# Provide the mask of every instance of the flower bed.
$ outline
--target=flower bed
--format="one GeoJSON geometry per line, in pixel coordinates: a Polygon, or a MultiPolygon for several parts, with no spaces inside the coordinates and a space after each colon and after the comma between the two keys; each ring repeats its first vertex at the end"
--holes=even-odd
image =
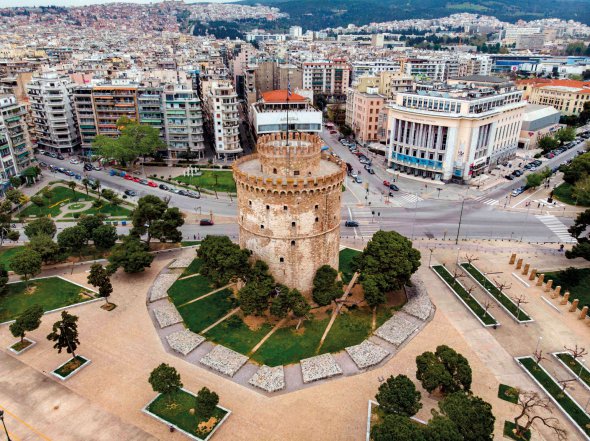
{"type": "Polygon", "coordinates": [[[511,439],[519,441],[530,441],[531,437],[531,433],[528,429],[523,436],[517,436],[514,432],[516,426],[513,422],[509,421],[505,421],[504,425],[503,434],[505,436],[511,439]]]}
{"type": "Polygon", "coordinates": [[[529,315],[521,308],[520,308],[505,294],[496,287],[493,282],[488,279],[482,272],[473,265],[466,263],[461,263],[460,265],[472,279],[478,283],[480,287],[490,294],[500,305],[506,311],[510,314],[513,319],[519,323],[527,323],[533,321],[529,315]]]}
{"type": "Polygon", "coordinates": [[[52,371],[53,375],[54,375],[62,380],[65,380],[72,376],[84,367],[90,363],[90,360],[85,358],[81,356],[77,356],[74,358],[72,358],[52,371]]]}
{"type": "Polygon", "coordinates": [[[20,340],[9,347],[8,349],[14,353],[18,355],[24,352],[29,349],[36,344],[36,342],[25,337],[21,342],[20,340]]]}
{"type": "Polygon", "coordinates": [[[579,381],[588,389],[590,389],[590,371],[578,361],[574,359],[572,355],[567,352],[557,352],[552,354],[561,362],[563,366],[567,368],[576,378],[579,376],[579,381]]]}
{"type": "Polygon", "coordinates": [[[208,441],[214,433],[225,421],[232,412],[220,406],[217,406],[211,419],[206,420],[199,415],[195,408],[195,404],[196,396],[183,388],[175,392],[165,395],[160,394],[144,407],[143,412],[170,426],[183,433],[193,439],[199,441],[208,441]],[[190,409],[194,409],[192,413],[190,409]]]}
{"type": "Polygon", "coordinates": [[[519,393],[518,389],[504,384],[499,384],[498,397],[506,401],[516,404],[518,401],[519,393]]]}
{"type": "Polygon", "coordinates": [[[563,391],[561,387],[553,378],[542,366],[538,365],[531,356],[515,358],[516,360],[542,389],[548,394],[551,399],[588,440],[590,440],[590,417],[566,391],[563,391]]]}
{"type": "Polygon", "coordinates": [[[475,316],[485,327],[493,326],[497,326],[499,323],[488,311],[487,314],[485,309],[465,288],[459,281],[454,279],[451,273],[442,265],[431,266],[434,271],[460,300],[475,316]]]}

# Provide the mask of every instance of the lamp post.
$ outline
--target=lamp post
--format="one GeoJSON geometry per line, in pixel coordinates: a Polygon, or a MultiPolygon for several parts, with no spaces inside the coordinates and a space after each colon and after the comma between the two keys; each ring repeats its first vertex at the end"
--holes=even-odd
{"type": "Polygon", "coordinates": [[[465,197],[462,201],[460,215],[458,224],[458,228],[456,238],[456,242],[455,240],[456,246],[458,243],[459,236],[460,234],[460,230],[461,226],[462,218],[464,207],[465,197]]]}
{"type": "Polygon", "coordinates": [[[12,441],[7,430],[4,420],[4,410],[1,410],[0,408],[0,422],[1,420],[4,428],[4,430],[6,435],[7,441],[12,441]]]}
{"type": "Polygon", "coordinates": [[[580,359],[580,370],[578,374],[577,378],[580,379],[582,372],[582,371],[584,368],[585,359],[580,359]]]}

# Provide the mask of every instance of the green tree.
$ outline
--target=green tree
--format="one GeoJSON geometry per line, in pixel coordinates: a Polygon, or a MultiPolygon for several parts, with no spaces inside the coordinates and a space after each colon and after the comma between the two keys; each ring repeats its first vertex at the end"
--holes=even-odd
{"type": "Polygon", "coordinates": [[[453,422],[465,441],[493,441],[493,435],[495,418],[493,414],[491,405],[483,400],[479,397],[459,391],[451,394],[444,398],[439,404],[440,409],[443,415],[447,417],[453,422]]]}
{"type": "Polygon", "coordinates": [[[590,153],[585,153],[573,159],[573,161],[567,166],[562,167],[564,175],[564,181],[572,185],[573,185],[584,176],[590,175],[590,153]]]}
{"type": "Polygon", "coordinates": [[[67,353],[71,353],[74,358],[76,358],[75,352],[79,344],[77,324],[78,317],[70,314],[66,311],[62,311],[61,315],[62,319],[54,323],[52,328],[52,332],[48,334],[47,339],[54,342],[53,348],[58,350],[60,354],[64,348],[67,353]]]}
{"type": "Polygon", "coordinates": [[[419,424],[402,415],[391,414],[385,416],[382,421],[382,422],[374,426],[371,431],[371,437],[373,441],[427,441],[419,424]]]}
{"type": "Polygon", "coordinates": [[[72,199],[73,201],[77,201],[77,194],[75,190],[76,189],[76,185],[75,181],[69,181],[67,184],[67,185],[72,191],[72,195],[73,193],[72,199]]]}
{"type": "Polygon", "coordinates": [[[248,274],[250,267],[248,260],[251,253],[249,250],[241,249],[239,245],[235,244],[226,236],[207,236],[202,242],[197,252],[198,256],[203,262],[200,271],[201,274],[209,278],[214,282],[216,286],[222,286],[226,284],[235,277],[239,278],[243,278],[248,274]]]}
{"type": "Polygon", "coordinates": [[[385,382],[380,385],[376,398],[381,410],[386,413],[403,415],[409,417],[413,416],[423,407],[420,402],[421,396],[414,384],[407,376],[401,374],[395,377],[391,375],[385,382]]]}
{"type": "Polygon", "coordinates": [[[373,235],[363,252],[353,258],[353,267],[365,277],[372,276],[381,290],[387,292],[400,289],[409,282],[411,275],[420,267],[420,252],[412,247],[412,242],[405,237],[394,231],[384,231],[380,230],[373,235]]]}
{"type": "Polygon", "coordinates": [[[115,246],[118,236],[116,228],[112,225],[102,225],[94,230],[92,234],[92,239],[94,244],[97,249],[102,250],[108,250],[115,246]]]}
{"type": "Polygon", "coordinates": [[[417,368],[416,377],[421,383],[424,388],[430,393],[440,389],[441,393],[446,394],[461,390],[468,391],[470,390],[472,378],[472,372],[467,359],[448,346],[444,345],[440,345],[436,349],[435,353],[428,351],[416,357],[417,368]]]}
{"type": "Polygon", "coordinates": [[[13,208],[13,204],[9,200],[5,200],[0,202],[0,246],[2,245],[5,239],[18,240],[20,233],[16,230],[12,228],[13,220],[12,221],[13,208]]]}
{"type": "Polygon", "coordinates": [[[40,217],[30,222],[24,227],[24,231],[26,235],[29,239],[39,234],[44,234],[52,238],[54,237],[57,230],[56,226],[54,221],[48,217],[40,217]]]}
{"type": "Polygon", "coordinates": [[[151,372],[148,380],[154,391],[165,396],[169,396],[183,387],[180,375],[175,368],[167,364],[162,363],[151,372]]]}
{"type": "Polygon", "coordinates": [[[161,218],[155,221],[152,226],[152,236],[163,242],[167,242],[178,243],[182,241],[182,233],[177,229],[184,224],[183,214],[175,207],[171,207],[166,209],[161,218]]]}
{"type": "Polygon", "coordinates": [[[84,187],[86,194],[89,195],[89,192],[88,187],[90,183],[90,180],[87,178],[83,178],[81,182],[84,187]]]}
{"type": "Polygon", "coordinates": [[[447,417],[437,414],[432,418],[428,423],[424,430],[424,435],[428,441],[463,441],[464,439],[454,423],[447,417]]]}
{"type": "Polygon", "coordinates": [[[113,291],[112,282],[111,284],[109,273],[101,264],[96,263],[91,266],[89,274],[87,279],[88,283],[97,288],[99,296],[105,299],[106,304],[109,305],[110,303],[108,299],[113,291]]]}
{"type": "Polygon", "coordinates": [[[590,176],[584,173],[576,182],[572,190],[572,195],[576,200],[576,202],[582,205],[590,205],[590,176]]]}
{"type": "Polygon", "coordinates": [[[21,343],[23,342],[26,332],[30,332],[36,330],[40,326],[42,317],[44,312],[42,307],[39,305],[33,305],[21,313],[9,327],[10,331],[14,337],[20,338],[21,343]]]}
{"type": "Polygon", "coordinates": [[[337,280],[338,273],[335,269],[328,265],[323,265],[317,270],[313,280],[313,285],[312,298],[319,306],[326,306],[343,295],[342,286],[342,282],[337,280]]]}
{"type": "Polygon", "coordinates": [[[539,139],[538,143],[538,147],[541,149],[544,154],[558,147],[559,145],[559,141],[553,137],[549,135],[546,135],[539,139]]]}
{"type": "Polygon", "coordinates": [[[361,284],[363,288],[364,294],[364,298],[368,306],[370,306],[374,310],[380,305],[386,303],[386,296],[384,292],[380,289],[375,278],[371,275],[362,278],[361,284]]]}
{"type": "Polygon", "coordinates": [[[183,235],[176,229],[183,225],[184,221],[178,208],[169,208],[167,202],[154,195],[148,195],[139,199],[138,204],[132,215],[132,219],[133,227],[130,234],[137,236],[147,235],[146,242],[148,246],[152,238],[157,238],[164,242],[168,240],[175,242],[181,241],[183,235]]]}
{"type": "Polygon", "coordinates": [[[61,256],[60,249],[59,245],[53,241],[51,237],[45,234],[37,234],[31,238],[29,243],[28,243],[27,247],[34,251],[38,253],[43,263],[48,263],[55,262],[61,260],[61,256]]]}
{"type": "Polygon", "coordinates": [[[8,272],[6,269],[4,264],[0,262],[0,294],[6,292],[7,282],[8,284],[9,278],[8,272]]]}
{"type": "Polygon", "coordinates": [[[195,404],[195,409],[197,414],[203,419],[209,419],[214,413],[217,406],[219,402],[219,398],[218,394],[212,391],[205,387],[203,387],[198,393],[196,397],[195,404]]]}
{"type": "Polygon", "coordinates": [[[52,190],[48,187],[45,187],[41,192],[43,197],[49,201],[49,200],[53,198],[54,194],[52,190]]]}
{"type": "Polygon", "coordinates": [[[290,289],[283,285],[278,285],[275,289],[275,295],[272,299],[270,310],[271,314],[279,318],[284,318],[290,313],[301,320],[303,318],[309,313],[311,307],[303,295],[296,289],[290,289]]]}
{"type": "Polygon", "coordinates": [[[557,141],[562,145],[568,142],[570,142],[574,140],[576,136],[576,131],[574,127],[566,127],[559,129],[554,135],[557,141]]]}
{"type": "Polygon", "coordinates": [[[107,269],[111,275],[121,266],[126,273],[136,273],[144,271],[146,267],[150,266],[155,256],[149,253],[147,245],[135,237],[128,236],[123,239],[122,243],[117,244],[112,250],[108,258],[109,262],[107,269]]]}
{"type": "Polygon", "coordinates": [[[6,199],[13,203],[15,205],[22,205],[28,201],[27,197],[22,191],[14,189],[10,189],[5,192],[5,195],[6,199]]]}
{"type": "Polygon", "coordinates": [[[535,188],[541,185],[543,178],[541,174],[539,173],[532,173],[526,176],[526,180],[527,186],[534,189],[535,188]]]}
{"type": "Polygon", "coordinates": [[[104,225],[104,221],[106,217],[103,214],[89,215],[82,214],[77,222],[77,226],[83,227],[86,232],[86,237],[88,241],[93,235],[95,230],[100,227],[104,225]]]}
{"type": "Polygon", "coordinates": [[[59,246],[70,254],[73,254],[77,252],[80,257],[84,248],[88,240],[88,236],[87,232],[83,227],[76,225],[77,226],[68,227],[61,231],[57,236],[57,242],[59,246]]]}
{"type": "Polygon", "coordinates": [[[40,207],[44,206],[45,202],[43,197],[38,195],[34,195],[36,196],[32,196],[30,199],[31,202],[38,207],[40,207]]]}
{"type": "Polygon", "coordinates": [[[571,259],[578,257],[582,257],[587,260],[590,260],[590,248],[589,233],[585,233],[590,223],[590,209],[588,209],[578,215],[573,225],[568,228],[568,232],[577,240],[577,244],[573,246],[571,250],[567,250],[565,253],[566,258],[571,259]]]}
{"type": "Polygon", "coordinates": [[[29,248],[25,248],[14,255],[10,263],[10,269],[18,275],[28,284],[29,279],[35,276],[41,272],[42,260],[40,255],[35,251],[29,248]]]}
{"type": "Polygon", "coordinates": [[[273,290],[272,285],[256,281],[253,281],[248,283],[238,291],[238,300],[240,307],[245,315],[262,315],[269,308],[269,298],[273,290]]]}

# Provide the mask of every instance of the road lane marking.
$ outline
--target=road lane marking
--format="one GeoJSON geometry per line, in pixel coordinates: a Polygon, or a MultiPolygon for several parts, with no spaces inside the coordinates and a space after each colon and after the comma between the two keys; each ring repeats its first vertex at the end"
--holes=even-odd
{"type": "Polygon", "coordinates": [[[9,415],[20,423],[28,428],[37,435],[41,438],[47,441],[52,441],[51,439],[42,433],[37,430],[25,421],[21,419],[17,416],[5,408],[4,406],[0,405],[0,409],[4,410],[5,414],[9,415]]]}

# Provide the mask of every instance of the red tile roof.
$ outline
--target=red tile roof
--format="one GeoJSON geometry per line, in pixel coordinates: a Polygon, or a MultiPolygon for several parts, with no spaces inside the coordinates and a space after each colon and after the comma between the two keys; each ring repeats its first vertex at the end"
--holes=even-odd
{"type": "MultiPolygon", "coordinates": [[[[265,103],[286,103],[287,99],[288,91],[286,90],[275,90],[273,91],[266,92],[262,94],[262,98],[265,103]]],[[[292,93],[288,98],[288,102],[304,102],[308,100],[300,95],[292,93]]]]}
{"type": "Polygon", "coordinates": [[[586,82],[577,80],[563,79],[556,79],[536,78],[531,79],[526,79],[517,81],[517,85],[532,85],[538,87],[554,86],[563,87],[569,87],[573,88],[586,89],[590,90],[590,82],[586,82]]]}

